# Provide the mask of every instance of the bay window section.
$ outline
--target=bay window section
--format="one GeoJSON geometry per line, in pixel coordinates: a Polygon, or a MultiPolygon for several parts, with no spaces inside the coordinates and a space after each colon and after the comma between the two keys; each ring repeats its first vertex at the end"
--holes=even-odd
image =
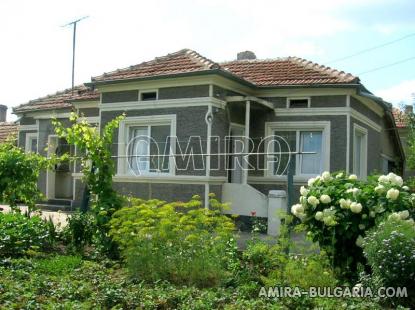
{"type": "Polygon", "coordinates": [[[316,176],[325,170],[329,170],[329,124],[326,129],[323,125],[316,128],[312,126],[298,125],[294,123],[287,126],[280,124],[276,125],[277,128],[270,132],[274,137],[273,146],[274,157],[273,155],[272,175],[277,176],[285,176],[288,174],[289,160],[291,160],[292,175],[308,178],[316,176]],[[299,154],[289,154],[287,153],[301,153],[299,154]],[[308,154],[300,154],[302,153],[310,153],[308,154]]]}

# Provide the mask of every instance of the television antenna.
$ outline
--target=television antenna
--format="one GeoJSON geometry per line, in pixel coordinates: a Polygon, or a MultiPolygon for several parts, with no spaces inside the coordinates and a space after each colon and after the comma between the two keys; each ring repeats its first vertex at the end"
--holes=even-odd
{"type": "Polygon", "coordinates": [[[62,26],[63,27],[72,26],[73,24],[73,37],[72,56],[72,94],[74,90],[74,85],[75,67],[75,57],[76,39],[76,33],[77,23],[89,17],[90,16],[85,16],[78,19],[68,23],[62,26]]]}

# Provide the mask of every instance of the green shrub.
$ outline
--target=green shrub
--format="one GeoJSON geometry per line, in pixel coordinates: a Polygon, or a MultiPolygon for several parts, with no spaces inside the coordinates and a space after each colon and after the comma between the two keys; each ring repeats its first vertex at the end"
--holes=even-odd
{"type": "Polygon", "coordinates": [[[62,233],[64,239],[69,246],[74,249],[78,252],[82,252],[85,246],[93,244],[93,237],[97,230],[97,227],[95,221],[95,217],[90,213],[82,213],[78,211],[69,216],[67,220],[67,225],[64,229],[62,233]]]}
{"type": "Polygon", "coordinates": [[[157,200],[149,200],[133,206],[125,207],[115,213],[110,223],[111,227],[110,234],[119,245],[128,265],[131,274],[137,278],[149,281],[167,280],[173,283],[202,286],[213,286],[222,281],[225,275],[226,257],[224,257],[235,227],[233,221],[228,217],[221,214],[222,209],[226,207],[211,196],[210,209],[201,208],[200,197],[194,196],[191,201],[184,203],[167,203],[157,200]]]}
{"type": "Polygon", "coordinates": [[[320,176],[308,180],[308,187],[301,187],[301,193],[300,202],[291,208],[293,214],[300,219],[312,240],[319,243],[320,247],[328,253],[337,271],[347,277],[355,277],[358,263],[366,263],[360,246],[366,230],[370,229],[380,222],[391,212],[402,211],[408,212],[409,215],[414,213],[414,197],[409,192],[409,188],[403,185],[402,178],[392,173],[376,177],[369,177],[367,182],[358,180],[355,175],[348,176],[344,173],[332,174],[325,172],[320,176]]]}
{"type": "Polygon", "coordinates": [[[380,279],[383,286],[401,287],[405,286],[410,287],[415,287],[415,226],[413,220],[405,220],[401,219],[397,216],[391,215],[387,220],[383,222],[377,227],[370,231],[364,239],[363,244],[363,248],[364,254],[371,268],[374,277],[380,279]]]}
{"type": "Polygon", "coordinates": [[[35,252],[45,250],[51,246],[53,240],[51,238],[48,225],[38,216],[28,217],[18,213],[0,213],[0,257],[7,257],[20,256],[34,251],[35,252]]]}

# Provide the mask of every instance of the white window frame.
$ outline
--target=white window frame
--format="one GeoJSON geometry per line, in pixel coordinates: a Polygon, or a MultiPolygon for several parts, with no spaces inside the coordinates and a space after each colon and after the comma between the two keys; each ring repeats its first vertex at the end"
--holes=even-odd
{"type": "Polygon", "coordinates": [[[359,177],[364,180],[367,178],[367,172],[368,138],[368,129],[361,126],[357,124],[353,124],[353,173],[357,175],[359,177]],[[356,138],[357,134],[359,134],[363,136],[362,143],[362,151],[360,155],[360,160],[362,173],[361,174],[357,172],[356,161],[356,149],[355,151],[356,146],[355,141],[356,143],[356,138]]]}
{"type": "Polygon", "coordinates": [[[38,133],[26,133],[25,138],[25,152],[27,153],[31,152],[31,140],[36,139],[37,141],[36,146],[37,150],[36,153],[40,152],[39,151],[39,144],[38,133]]]}
{"type": "Polygon", "coordinates": [[[158,89],[147,89],[145,90],[139,90],[139,95],[138,100],[141,101],[155,101],[153,100],[142,100],[142,94],[155,92],[156,94],[156,99],[154,100],[158,100],[158,89]]]}
{"type": "MultiPolygon", "coordinates": [[[[128,169],[128,159],[126,156],[127,144],[129,133],[129,128],[139,126],[161,126],[170,125],[170,136],[172,137],[170,141],[170,155],[176,154],[176,115],[154,115],[150,116],[127,117],[120,122],[118,137],[118,153],[117,168],[117,176],[129,176],[136,175],[128,169]]],[[[175,160],[174,156],[169,156],[169,172],[152,172],[142,173],[140,176],[175,175],[175,160]]]]}
{"type": "Polygon", "coordinates": [[[291,108],[291,100],[307,100],[307,108],[310,108],[311,106],[311,97],[287,97],[286,102],[286,107],[287,109],[291,108]]]}
{"type": "MultiPolygon", "coordinates": [[[[321,121],[311,122],[308,121],[304,122],[266,122],[265,127],[266,137],[273,136],[275,131],[296,131],[296,149],[300,150],[300,131],[322,131],[322,171],[330,171],[330,147],[331,125],[331,121],[321,121]]],[[[297,154],[296,157],[295,178],[300,181],[307,180],[311,177],[315,177],[317,174],[301,174],[300,171],[301,166],[300,161],[301,154],[297,154]]],[[[264,176],[284,180],[288,177],[285,175],[276,175],[273,173],[274,169],[273,165],[268,161],[266,153],[265,156],[264,162],[269,169],[266,169],[264,176]]]]}

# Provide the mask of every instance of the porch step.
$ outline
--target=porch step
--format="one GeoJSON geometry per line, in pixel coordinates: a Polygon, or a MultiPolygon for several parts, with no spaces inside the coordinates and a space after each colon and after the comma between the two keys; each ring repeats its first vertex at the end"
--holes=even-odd
{"type": "Polygon", "coordinates": [[[67,199],[48,199],[47,201],[36,204],[36,208],[37,207],[43,210],[54,211],[74,211],[75,209],[73,206],[73,200],[67,199]]]}

